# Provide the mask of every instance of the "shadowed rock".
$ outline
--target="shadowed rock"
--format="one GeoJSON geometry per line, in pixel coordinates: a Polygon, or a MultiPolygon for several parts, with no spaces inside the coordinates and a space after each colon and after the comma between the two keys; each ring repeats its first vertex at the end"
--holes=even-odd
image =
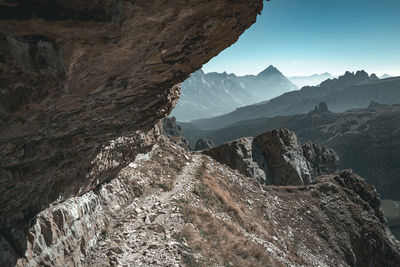
{"type": "Polygon", "coordinates": [[[211,140],[203,138],[199,139],[196,143],[195,147],[195,151],[203,150],[213,148],[214,146],[214,145],[211,140]]]}
{"type": "Polygon", "coordinates": [[[326,102],[324,101],[320,102],[317,106],[316,105],[313,111],[312,109],[312,111],[308,113],[310,114],[321,114],[327,112],[329,112],[328,106],[326,102]]]}
{"type": "MultiPolygon", "coordinates": [[[[156,4],[146,1],[119,1],[103,0],[89,1],[41,0],[34,3],[27,1],[0,2],[0,83],[2,87],[0,94],[0,222],[3,227],[12,226],[15,222],[27,221],[50,202],[86,192],[105,181],[134,158],[137,149],[134,144],[127,143],[125,149],[117,158],[101,167],[96,164],[96,157],[102,148],[121,136],[134,136],[136,131],[150,132],[157,120],[167,116],[177,102],[180,91],[179,83],[221,51],[236,41],[240,34],[255,22],[263,4],[261,0],[241,1],[163,1],[156,4]]],[[[155,141],[149,140],[148,146],[155,141]]]]}
{"type": "Polygon", "coordinates": [[[159,133],[164,136],[168,137],[171,141],[189,151],[190,151],[190,146],[188,142],[183,135],[181,131],[181,127],[180,126],[176,124],[176,118],[174,117],[168,117],[161,119],[158,126],[159,126],[161,132],[159,133]]]}
{"type": "MultiPolygon", "coordinates": [[[[179,83],[224,49],[234,43],[247,28],[254,23],[263,6],[263,0],[241,1],[162,1],[155,3],[143,0],[128,1],[96,0],[92,1],[41,0],[37,1],[0,1],[0,210],[1,240],[10,245],[18,257],[25,256],[26,246],[25,228],[36,215],[54,201],[61,202],[71,197],[80,196],[115,178],[119,171],[135,159],[136,154],[146,151],[155,143],[154,125],[162,118],[168,115],[177,102],[180,92],[179,83]]],[[[85,239],[77,245],[84,249],[90,240],[85,239]]],[[[46,241],[52,240],[48,234],[46,241]]]]}

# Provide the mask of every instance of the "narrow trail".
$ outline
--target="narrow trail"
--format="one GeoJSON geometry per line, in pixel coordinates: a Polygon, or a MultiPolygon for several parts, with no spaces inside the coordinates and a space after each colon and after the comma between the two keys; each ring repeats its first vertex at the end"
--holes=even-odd
{"type": "Polygon", "coordinates": [[[186,199],[193,189],[193,180],[202,162],[202,157],[198,155],[193,155],[192,160],[187,162],[180,173],[175,177],[173,188],[169,191],[164,191],[157,187],[152,187],[115,215],[114,220],[109,225],[113,225],[103,233],[103,240],[99,241],[92,251],[89,263],[92,266],[181,266],[181,253],[179,247],[181,244],[175,241],[175,235],[181,231],[185,224],[179,211],[178,203],[186,199]]]}

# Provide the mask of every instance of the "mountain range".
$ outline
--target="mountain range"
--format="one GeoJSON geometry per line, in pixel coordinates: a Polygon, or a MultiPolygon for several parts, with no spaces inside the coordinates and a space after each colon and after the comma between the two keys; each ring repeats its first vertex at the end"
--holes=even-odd
{"type": "Polygon", "coordinates": [[[314,86],[318,85],[322,82],[328,79],[336,78],[336,77],[327,72],[320,74],[315,74],[308,76],[294,76],[288,77],[289,80],[300,88],[304,87],[305,86],[314,86]]]}
{"type": "Polygon", "coordinates": [[[192,121],[191,123],[199,128],[206,129],[213,129],[222,128],[239,121],[265,117],[272,117],[280,115],[286,115],[303,114],[307,113],[319,103],[323,101],[327,103],[333,112],[342,112],[350,109],[366,107],[372,100],[384,104],[391,104],[400,103],[400,77],[391,78],[380,80],[375,74],[369,75],[364,71],[359,71],[355,73],[347,72],[338,78],[326,80],[317,86],[308,86],[304,87],[300,90],[289,92],[263,103],[241,107],[230,113],[212,118],[192,121]]]}
{"type": "Polygon", "coordinates": [[[302,142],[311,142],[333,148],[339,154],[339,169],[345,169],[350,168],[364,177],[377,188],[383,198],[400,200],[400,195],[398,190],[400,183],[398,176],[400,172],[400,104],[392,105],[385,105],[372,102],[367,108],[351,110],[341,113],[335,113],[322,109],[317,108],[306,114],[302,114],[286,116],[278,116],[271,118],[260,118],[238,122],[227,127],[215,130],[202,130],[189,123],[178,123],[182,128],[183,134],[192,146],[199,138],[206,138],[212,141],[216,146],[243,137],[256,136],[268,130],[287,128],[295,132],[302,142]]]}
{"type": "Polygon", "coordinates": [[[198,70],[182,83],[182,92],[177,105],[174,109],[172,113],[179,121],[189,121],[194,119],[207,118],[215,116],[233,111],[237,108],[255,103],[261,100],[267,100],[280,95],[283,93],[298,89],[298,87],[291,82],[275,67],[270,66],[257,75],[236,76],[235,74],[219,73],[214,72],[205,74],[202,70],[198,70]]]}

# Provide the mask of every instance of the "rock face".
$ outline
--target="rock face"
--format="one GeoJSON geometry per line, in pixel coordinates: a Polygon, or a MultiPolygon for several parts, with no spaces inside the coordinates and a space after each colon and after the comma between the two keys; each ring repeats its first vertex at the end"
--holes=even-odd
{"type": "Polygon", "coordinates": [[[312,177],[316,177],[321,175],[328,174],[336,172],[338,168],[339,158],[333,149],[324,146],[318,145],[308,142],[302,145],[303,154],[307,162],[308,168],[312,177]]]}
{"type": "Polygon", "coordinates": [[[309,112],[310,115],[315,114],[321,114],[327,112],[329,112],[328,106],[326,102],[324,101],[321,102],[317,105],[315,107],[313,111],[309,112]]]}
{"type": "Polygon", "coordinates": [[[398,266],[400,262],[400,244],[391,234],[382,215],[379,196],[373,187],[366,184],[364,180],[348,171],[320,177],[307,186],[271,187],[259,185],[255,179],[247,177],[219,163],[211,158],[198,153],[192,154],[161,135],[156,144],[148,151],[138,154],[130,164],[120,170],[115,179],[104,183],[95,190],[54,205],[38,214],[28,231],[26,256],[18,259],[17,266],[115,266],[189,265],[222,266],[224,262],[230,262],[235,266],[368,266],[398,266]]]}
{"type": "Polygon", "coordinates": [[[307,165],[307,162],[303,154],[302,148],[294,133],[285,129],[283,130],[273,130],[260,135],[254,138],[254,142],[259,146],[267,162],[269,168],[271,172],[273,184],[278,185],[300,185],[309,184],[311,181],[311,175],[307,165]]]}
{"type": "MultiPolygon", "coordinates": [[[[118,171],[132,160],[139,149],[134,141],[124,143],[124,148],[115,149],[116,154],[106,165],[99,164],[98,156],[103,147],[116,145],[114,141],[122,136],[134,140],[136,131],[149,132],[157,121],[169,113],[177,101],[180,91],[178,84],[225,48],[234,43],[243,31],[253,24],[263,5],[262,0],[240,1],[160,1],[155,5],[148,1],[118,1],[104,0],[88,1],[43,0],[32,2],[22,1],[0,2],[0,85],[0,210],[0,224],[4,229],[27,221],[53,201],[59,201],[88,192],[100,184],[113,178],[118,171]]],[[[150,139],[139,146],[151,145],[155,140],[150,139]]]]}
{"type": "Polygon", "coordinates": [[[203,138],[199,139],[196,143],[195,147],[195,151],[197,151],[209,149],[214,147],[214,145],[211,140],[203,138]]]}
{"type": "Polygon", "coordinates": [[[160,134],[167,137],[173,142],[189,151],[190,151],[190,146],[188,142],[183,135],[180,126],[176,124],[176,118],[172,116],[173,117],[168,117],[164,118],[160,121],[158,126],[160,130],[160,134]]]}
{"type": "Polygon", "coordinates": [[[219,162],[225,164],[233,169],[237,170],[241,173],[247,176],[255,178],[262,183],[273,184],[271,177],[265,158],[259,148],[260,147],[254,146],[253,138],[241,138],[241,139],[230,142],[208,150],[203,151],[202,153],[209,156],[213,158],[219,162]]]}
{"type": "Polygon", "coordinates": [[[256,178],[261,182],[271,185],[305,185],[310,183],[312,179],[320,175],[332,173],[336,171],[339,158],[333,150],[325,147],[309,143],[301,145],[294,133],[286,129],[269,131],[254,138],[243,138],[217,147],[203,152],[203,153],[212,157],[218,161],[229,166],[245,175],[256,178]]]}
{"type": "MultiPolygon", "coordinates": [[[[340,159],[338,165],[339,169],[351,169],[356,173],[364,178],[377,189],[383,199],[400,200],[399,190],[400,186],[400,179],[398,179],[400,171],[400,105],[378,105],[374,104],[370,107],[361,109],[351,110],[341,113],[328,112],[320,114],[301,114],[290,116],[279,116],[271,118],[261,118],[247,121],[243,121],[232,126],[214,131],[205,131],[186,123],[181,125],[184,135],[190,143],[203,137],[211,139],[217,146],[243,137],[254,136],[274,129],[287,128],[295,132],[300,142],[310,142],[333,148],[340,159]]],[[[393,90],[400,87],[400,82],[397,86],[393,86],[393,90]]],[[[358,99],[362,96],[358,94],[354,99],[358,99]]],[[[390,78],[396,80],[400,81],[400,78],[390,78]]],[[[381,87],[380,92],[386,91],[381,87]]],[[[393,95],[388,92],[387,96],[393,95]]],[[[396,89],[399,94],[400,90],[396,89]]]]}

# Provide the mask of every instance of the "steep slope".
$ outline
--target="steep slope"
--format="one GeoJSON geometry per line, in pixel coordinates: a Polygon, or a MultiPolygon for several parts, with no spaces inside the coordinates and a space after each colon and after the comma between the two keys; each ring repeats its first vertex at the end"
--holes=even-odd
{"type": "MultiPolygon", "coordinates": [[[[80,249],[71,252],[77,255],[87,255],[81,264],[85,266],[125,265],[132,266],[298,266],[397,266],[400,262],[400,243],[396,241],[387,228],[380,208],[380,199],[373,187],[366,185],[363,179],[349,172],[320,177],[308,186],[267,187],[259,185],[255,179],[244,176],[201,154],[191,154],[161,137],[151,151],[141,154],[128,166],[122,169],[116,179],[99,187],[98,194],[93,196],[99,205],[88,205],[92,218],[88,233],[96,233],[97,242],[83,253],[80,249]]],[[[40,246],[42,253],[29,261],[50,265],[57,260],[50,252],[56,250],[58,238],[56,234],[49,243],[38,243],[52,231],[57,233],[56,216],[62,205],[52,207],[52,213],[39,214],[40,228],[32,232],[36,246],[40,246]]],[[[67,208],[63,213],[67,219],[73,213],[67,208]]],[[[76,239],[71,235],[63,242],[71,242],[76,239]]],[[[60,249],[58,255],[64,255],[60,249]]],[[[68,226],[69,221],[63,221],[68,226]]]]}
{"type": "Polygon", "coordinates": [[[258,102],[263,99],[267,100],[286,92],[298,89],[295,85],[290,82],[282,73],[273,66],[269,67],[257,75],[237,76],[233,74],[221,73],[205,73],[201,70],[194,73],[186,80],[182,84],[182,93],[177,105],[172,112],[172,115],[177,117],[178,121],[189,121],[195,119],[212,117],[232,111],[239,107],[244,106],[258,102]]]}
{"type": "Polygon", "coordinates": [[[330,79],[325,81],[318,86],[310,87],[311,86],[304,87],[300,90],[286,93],[267,102],[240,108],[230,113],[209,119],[195,120],[191,122],[195,126],[205,129],[213,129],[222,128],[239,121],[253,119],[263,117],[271,117],[279,115],[289,115],[306,113],[321,101],[327,102],[331,110],[337,112],[341,112],[351,108],[358,108],[367,106],[370,101],[373,100],[383,103],[392,104],[400,102],[400,90],[398,90],[400,83],[400,79],[391,79],[379,81],[375,75],[369,76],[365,71],[360,71],[356,73],[348,72],[336,79],[330,79]]]}
{"type": "Polygon", "coordinates": [[[367,179],[367,181],[375,186],[383,198],[400,200],[399,188],[400,184],[398,177],[400,170],[400,105],[381,105],[374,103],[370,108],[337,113],[327,112],[288,116],[279,116],[271,118],[263,118],[239,122],[231,126],[213,131],[204,131],[187,124],[182,124],[183,133],[190,143],[193,139],[206,138],[211,140],[217,145],[243,137],[256,136],[268,130],[287,128],[295,132],[298,136],[301,142],[310,142],[331,147],[339,154],[339,168],[343,169],[350,168],[367,179]]]}
{"type": "MultiPolygon", "coordinates": [[[[247,28],[254,23],[263,6],[263,0],[241,1],[180,1],[161,1],[156,4],[148,1],[121,1],[101,0],[91,1],[41,0],[37,1],[0,1],[0,82],[1,86],[0,105],[0,243],[11,246],[13,253],[4,253],[24,258],[27,248],[27,229],[41,211],[53,204],[88,193],[94,193],[101,184],[114,179],[119,171],[132,161],[136,154],[150,149],[155,141],[153,128],[157,121],[169,114],[178,99],[180,91],[179,83],[221,51],[236,41],[247,28]]],[[[85,249],[92,239],[83,238],[82,228],[72,232],[81,241],[68,244],[68,250],[85,249]]],[[[0,260],[6,259],[1,249],[0,260]]],[[[47,235],[45,241],[50,243],[51,237],[47,235]]],[[[34,253],[41,253],[34,248],[34,253]]]]}

